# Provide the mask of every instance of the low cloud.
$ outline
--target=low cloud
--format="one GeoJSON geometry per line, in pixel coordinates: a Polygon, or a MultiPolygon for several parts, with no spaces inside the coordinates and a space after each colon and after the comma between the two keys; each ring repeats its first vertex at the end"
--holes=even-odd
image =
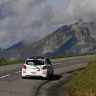
{"type": "Polygon", "coordinates": [[[79,0],[78,1],[77,5],[74,9],[74,15],[76,19],[81,18],[82,18],[87,21],[96,21],[96,7],[95,3],[96,5],[96,0],[83,0],[82,2],[79,0]]]}
{"type": "MultiPolygon", "coordinates": [[[[42,31],[41,28],[42,30],[42,22],[43,22],[39,16],[39,14],[35,14],[35,12],[34,12],[36,5],[39,8],[42,3],[46,1],[47,0],[0,0],[0,46],[9,47],[11,43],[12,44],[13,44],[21,40],[28,40],[35,37],[39,37],[41,34],[37,36],[38,31],[40,34],[39,29],[42,31]],[[6,44],[6,38],[8,42],[6,44]]],[[[38,13],[38,10],[37,11],[38,13]]]]}
{"type": "Polygon", "coordinates": [[[77,20],[82,19],[85,21],[90,22],[91,21],[96,22],[96,7],[95,3],[96,5],[96,0],[70,0],[69,4],[66,9],[66,10],[63,11],[58,13],[59,14],[55,14],[55,16],[53,20],[53,23],[57,25],[59,24],[63,25],[61,24],[66,24],[71,23],[77,20]]]}
{"type": "Polygon", "coordinates": [[[45,3],[48,0],[0,0],[0,46],[6,47],[10,46],[10,45],[22,40],[27,40],[29,41],[34,40],[32,41],[38,40],[46,36],[57,29],[59,27],[65,24],[69,24],[76,21],[76,20],[81,19],[85,20],[86,21],[96,21],[96,0],[69,0],[69,5],[63,11],[57,12],[53,10],[55,8],[53,8],[54,6],[49,5],[45,3]]]}

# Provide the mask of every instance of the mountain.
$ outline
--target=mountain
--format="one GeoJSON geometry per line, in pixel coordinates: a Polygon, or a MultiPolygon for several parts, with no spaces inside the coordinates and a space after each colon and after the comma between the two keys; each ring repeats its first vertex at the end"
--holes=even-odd
{"type": "Polygon", "coordinates": [[[67,25],[62,26],[56,30],[56,31],[39,41],[35,43],[29,44],[25,46],[12,49],[1,53],[0,56],[1,57],[10,59],[25,58],[32,56],[42,55],[45,56],[60,56],[68,54],[75,54],[89,52],[96,52],[96,24],[92,22],[84,22],[81,20],[79,20],[79,21],[73,24],[67,25]]]}
{"type": "Polygon", "coordinates": [[[13,50],[14,49],[23,47],[27,45],[27,42],[24,40],[21,41],[14,44],[8,48],[7,48],[4,50],[2,51],[6,51],[13,50]]]}

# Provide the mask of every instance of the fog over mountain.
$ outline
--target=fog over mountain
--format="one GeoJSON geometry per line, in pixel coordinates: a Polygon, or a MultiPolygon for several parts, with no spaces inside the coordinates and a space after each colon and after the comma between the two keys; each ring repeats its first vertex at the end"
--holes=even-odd
{"type": "Polygon", "coordinates": [[[11,45],[23,40],[27,40],[28,42],[33,41],[37,41],[43,38],[61,26],[68,24],[71,24],[75,22],[79,19],[83,19],[85,21],[91,21],[96,22],[96,0],[59,0],[0,0],[0,46],[4,47],[8,47],[11,46],[11,45]],[[64,3],[64,8],[63,6],[62,2],[64,3]],[[61,5],[62,4],[62,7],[61,5]]]}

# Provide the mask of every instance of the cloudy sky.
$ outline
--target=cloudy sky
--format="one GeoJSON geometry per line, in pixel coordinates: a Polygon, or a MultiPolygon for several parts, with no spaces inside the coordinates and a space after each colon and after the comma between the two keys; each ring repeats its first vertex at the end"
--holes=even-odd
{"type": "Polygon", "coordinates": [[[30,41],[39,40],[44,37],[51,33],[61,26],[67,24],[69,24],[76,21],[81,18],[85,21],[96,21],[96,0],[0,0],[0,46],[4,47],[8,47],[15,43],[19,41],[24,40],[30,41]]]}

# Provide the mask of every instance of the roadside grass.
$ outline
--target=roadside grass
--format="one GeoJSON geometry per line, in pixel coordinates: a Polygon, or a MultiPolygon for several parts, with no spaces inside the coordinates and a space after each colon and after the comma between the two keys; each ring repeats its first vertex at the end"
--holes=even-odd
{"type": "Polygon", "coordinates": [[[64,94],[63,92],[62,96],[96,96],[96,59],[92,59],[88,64],[88,65],[84,70],[78,71],[71,81],[68,83],[64,89],[64,94]]]}
{"type": "Polygon", "coordinates": [[[15,60],[13,61],[8,61],[0,62],[0,66],[6,65],[19,64],[26,62],[23,60],[15,60]]]}
{"type": "Polygon", "coordinates": [[[93,53],[87,53],[75,54],[70,55],[58,56],[52,56],[48,57],[51,59],[62,58],[74,57],[81,56],[93,55],[96,55],[96,52],[91,52],[93,53]]]}

